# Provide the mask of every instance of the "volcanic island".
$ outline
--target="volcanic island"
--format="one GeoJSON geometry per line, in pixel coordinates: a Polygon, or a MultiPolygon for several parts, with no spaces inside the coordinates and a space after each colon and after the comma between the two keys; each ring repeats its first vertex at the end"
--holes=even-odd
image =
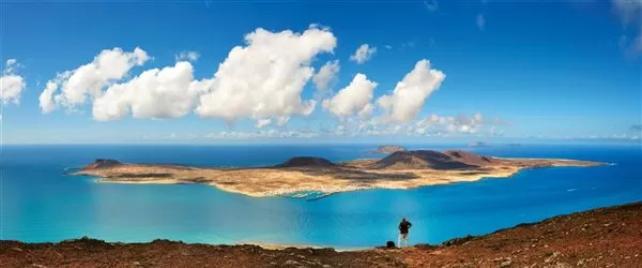
{"type": "Polygon", "coordinates": [[[239,168],[194,167],[179,165],[125,163],[109,159],[99,159],[73,174],[96,177],[99,182],[139,184],[172,184],[199,183],[211,185],[225,191],[243,194],[254,197],[281,196],[290,196],[299,197],[311,193],[324,195],[342,192],[370,189],[409,189],[423,186],[475,181],[484,178],[506,178],[524,169],[550,167],[591,167],[605,164],[598,162],[563,159],[524,158],[504,158],[485,156],[466,151],[452,150],[442,152],[429,150],[399,150],[379,159],[365,159],[336,163],[323,158],[305,156],[292,158],[278,165],[263,167],[239,168]]]}

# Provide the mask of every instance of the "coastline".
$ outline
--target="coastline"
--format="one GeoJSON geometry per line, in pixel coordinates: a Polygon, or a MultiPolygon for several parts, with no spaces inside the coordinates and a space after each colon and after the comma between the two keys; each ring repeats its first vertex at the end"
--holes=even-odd
{"type": "MultiPolygon", "coordinates": [[[[305,192],[315,192],[325,196],[337,193],[375,189],[405,190],[428,186],[465,182],[472,182],[484,179],[497,179],[508,178],[527,168],[520,168],[513,170],[504,170],[489,174],[483,174],[467,175],[459,174],[437,178],[422,177],[402,184],[391,182],[384,182],[374,185],[366,186],[354,185],[337,187],[337,186],[319,184],[311,188],[287,188],[260,192],[250,191],[236,187],[230,187],[225,184],[210,182],[206,183],[194,181],[175,179],[130,180],[116,179],[111,179],[107,177],[96,177],[95,182],[100,183],[127,184],[157,184],[161,185],[182,184],[205,184],[227,192],[245,195],[258,198],[277,196],[295,196],[300,193],[305,192]]],[[[566,167],[564,164],[557,167],[566,167]]]]}
{"type": "Polygon", "coordinates": [[[319,267],[441,267],[445,266],[500,267],[569,267],[573,266],[604,267],[635,267],[642,263],[642,241],[639,237],[642,226],[642,201],[633,203],[557,216],[537,222],[521,224],[485,235],[456,238],[437,245],[420,244],[402,249],[375,248],[339,251],[332,248],[261,244],[226,245],[188,244],[178,241],[159,240],[143,243],[109,243],[99,240],[84,238],[53,243],[24,243],[17,241],[0,240],[0,262],[5,267],[48,266],[99,267],[124,266],[186,267],[286,267],[290,266],[319,267]]]}

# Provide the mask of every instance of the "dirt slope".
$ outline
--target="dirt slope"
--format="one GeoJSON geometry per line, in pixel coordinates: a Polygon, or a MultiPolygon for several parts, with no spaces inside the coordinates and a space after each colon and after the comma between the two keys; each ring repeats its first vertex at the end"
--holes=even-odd
{"type": "Polygon", "coordinates": [[[425,169],[427,168],[439,170],[456,169],[463,169],[474,168],[477,166],[470,165],[460,160],[445,153],[429,150],[417,150],[415,151],[397,151],[380,160],[375,163],[375,168],[402,169],[414,168],[417,169],[425,169]]]}

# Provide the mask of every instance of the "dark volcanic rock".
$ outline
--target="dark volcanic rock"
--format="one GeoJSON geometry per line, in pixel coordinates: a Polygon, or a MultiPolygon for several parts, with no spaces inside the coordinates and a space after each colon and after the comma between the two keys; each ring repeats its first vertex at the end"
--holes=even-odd
{"type": "Polygon", "coordinates": [[[85,236],[79,239],[74,239],[61,241],[59,244],[62,246],[68,245],[72,245],[77,248],[86,250],[91,251],[96,251],[107,250],[113,248],[113,245],[108,243],[103,240],[93,239],[85,236]]]}
{"type": "Polygon", "coordinates": [[[391,154],[375,163],[375,168],[421,168],[444,169],[461,169],[474,168],[478,166],[468,164],[455,158],[448,154],[430,150],[418,150],[414,151],[399,151],[391,154]]]}
{"type": "Polygon", "coordinates": [[[85,170],[93,169],[106,168],[117,166],[122,164],[122,163],[116,160],[110,159],[96,159],[93,163],[88,165],[83,168],[85,170]]]}
{"type": "Polygon", "coordinates": [[[275,166],[278,167],[333,167],[337,165],[328,160],[323,158],[317,157],[313,157],[303,156],[301,157],[294,157],[289,159],[283,163],[275,166]]]}

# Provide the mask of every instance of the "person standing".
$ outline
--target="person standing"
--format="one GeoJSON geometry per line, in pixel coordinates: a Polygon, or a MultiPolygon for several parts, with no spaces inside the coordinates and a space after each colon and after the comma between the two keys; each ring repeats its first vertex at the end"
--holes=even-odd
{"type": "Polygon", "coordinates": [[[412,226],[412,224],[405,218],[403,218],[400,223],[399,226],[399,231],[398,244],[400,248],[403,247],[402,242],[407,246],[408,246],[408,236],[409,230],[412,226]]]}

